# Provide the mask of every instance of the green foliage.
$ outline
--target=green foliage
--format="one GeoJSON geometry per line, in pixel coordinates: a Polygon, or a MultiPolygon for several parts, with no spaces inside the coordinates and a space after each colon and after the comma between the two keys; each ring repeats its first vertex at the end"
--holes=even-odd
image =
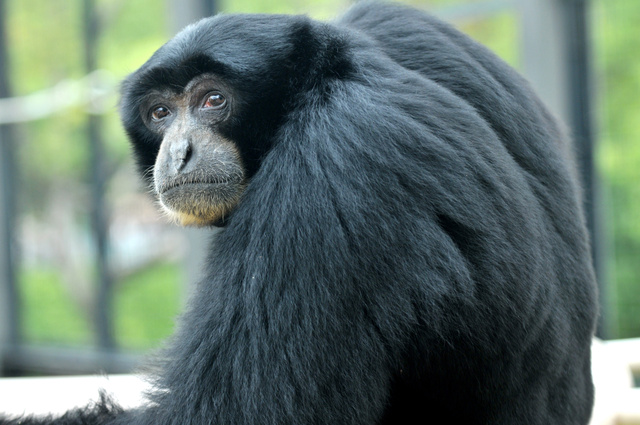
{"type": "Polygon", "coordinates": [[[89,345],[91,341],[91,331],[90,326],[78,304],[73,302],[62,283],[59,275],[56,270],[48,268],[29,268],[21,270],[18,279],[21,296],[21,321],[25,339],[30,342],[41,343],[50,343],[70,345],[89,345]]]}
{"type": "MultiPolygon", "coordinates": [[[[124,279],[117,284],[114,296],[114,308],[115,316],[114,331],[118,346],[127,349],[145,349],[157,347],[159,342],[165,338],[172,332],[174,320],[181,303],[181,288],[178,277],[180,269],[176,264],[162,263],[142,270],[124,279]]],[[[30,343],[75,346],[90,346],[94,343],[92,335],[93,324],[92,309],[88,308],[85,313],[73,299],[57,270],[50,268],[30,268],[21,270],[19,278],[22,307],[21,312],[22,327],[25,339],[30,343]]]]}
{"type": "Polygon", "coordinates": [[[163,263],[143,270],[129,277],[120,283],[116,293],[114,310],[115,314],[115,333],[119,346],[136,349],[151,348],[156,346],[172,333],[174,321],[181,307],[182,294],[186,289],[182,284],[181,268],[175,264],[163,263]]]}
{"type": "MultiPolygon", "coordinates": [[[[609,267],[611,288],[612,336],[623,337],[640,335],[640,231],[640,57],[640,37],[636,37],[640,22],[640,2],[633,0],[608,0],[590,2],[595,6],[594,37],[597,56],[597,81],[600,91],[598,159],[604,186],[604,202],[611,246],[609,267]]],[[[22,95],[53,86],[62,80],[84,76],[82,2],[78,0],[7,0],[11,79],[15,95],[22,95]]],[[[86,111],[77,108],[20,127],[19,160],[21,168],[20,212],[30,214],[50,208],[51,194],[63,187],[77,193],[69,199],[86,202],[72,213],[79,228],[88,229],[88,145],[86,135],[86,111]]],[[[179,268],[174,264],[162,264],[141,271],[118,283],[114,301],[115,329],[119,345],[134,349],[152,347],[170,333],[180,303],[179,268]]],[[[153,0],[97,0],[101,27],[98,51],[98,65],[120,79],[140,66],[170,35],[164,3],[153,0]]],[[[91,313],[83,311],[70,295],[58,272],[47,265],[20,271],[20,289],[24,303],[23,326],[26,338],[33,342],[78,345],[92,345],[91,313]]],[[[486,19],[460,22],[458,26],[517,68],[519,59],[518,16],[511,9],[486,19]]],[[[332,19],[348,6],[348,0],[326,0],[302,3],[298,0],[225,0],[219,4],[223,12],[286,13],[306,13],[317,19],[332,19]]],[[[115,170],[130,159],[128,146],[117,116],[117,100],[114,96],[103,120],[102,134],[105,142],[108,171],[115,170]]],[[[411,4],[428,9],[474,1],[438,0],[408,0],[411,4]]]]}
{"type": "Polygon", "coordinates": [[[612,337],[635,337],[640,336],[640,247],[640,57],[640,39],[637,31],[640,26],[640,2],[632,0],[613,0],[596,2],[594,33],[597,63],[597,79],[599,91],[598,113],[600,130],[598,157],[604,185],[603,203],[611,246],[608,265],[610,290],[609,299],[611,307],[610,324],[612,337]]]}
{"type": "Polygon", "coordinates": [[[518,40],[518,20],[515,14],[508,10],[485,19],[465,22],[461,23],[458,28],[490,49],[513,67],[517,69],[519,65],[519,47],[518,40]]]}

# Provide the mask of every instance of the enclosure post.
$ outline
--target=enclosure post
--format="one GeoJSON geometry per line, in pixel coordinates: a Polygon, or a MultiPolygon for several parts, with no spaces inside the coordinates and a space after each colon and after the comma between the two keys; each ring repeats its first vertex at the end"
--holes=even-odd
{"type": "Polygon", "coordinates": [[[188,25],[202,18],[214,15],[218,11],[217,6],[217,0],[168,0],[169,22],[171,33],[176,33],[188,25]]]}
{"type": "Polygon", "coordinates": [[[598,180],[594,162],[594,136],[591,109],[592,102],[591,77],[591,69],[587,13],[589,3],[585,0],[522,0],[521,7],[522,49],[523,53],[522,62],[524,73],[550,109],[568,125],[573,141],[583,194],[583,201],[588,230],[590,234],[593,260],[600,292],[600,314],[597,333],[598,337],[606,337],[606,276],[602,227],[599,212],[598,180]]]}
{"type": "Polygon", "coordinates": [[[521,63],[523,72],[543,101],[555,115],[566,121],[568,116],[567,82],[566,63],[564,56],[563,40],[565,36],[563,28],[562,9],[558,0],[523,0],[520,4],[521,52],[522,52],[521,63]]]}
{"type": "Polygon", "coordinates": [[[599,287],[601,313],[598,320],[597,335],[602,338],[608,337],[608,327],[606,311],[607,301],[607,285],[605,248],[601,211],[599,179],[594,157],[595,147],[594,124],[592,110],[592,65],[589,20],[590,1],[586,0],[560,0],[564,8],[563,25],[565,33],[564,41],[567,81],[567,94],[569,101],[569,111],[568,120],[576,148],[578,167],[581,173],[587,227],[590,231],[593,260],[599,287]]]}
{"type": "MultiPolygon", "coordinates": [[[[105,189],[104,154],[101,132],[101,118],[97,115],[89,114],[87,130],[90,148],[92,223],[96,247],[96,271],[98,282],[97,296],[94,302],[96,314],[95,320],[96,324],[98,344],[100,348],[107,351],[115,348],[112,323],[113,309],[113,283],[108,264],[107,213],[107,207],[104,199],[105,189]]],[[[84,54],[86,71],[90,72],[96,70],[98,27],[98,22],[94,0],[85,0],[83,13],[85,50],[84,54]]]]}
{"type": "MultiPolygon", "coordinates": [[[[17,344],[19,339],[18,296],[17,292],[14,266],[15,262],[14,254],[15,202],[14,186],[16,171],[14,166],[13,137],[11,124],[0,125],[0,376],[5,371],[5,356],[9,347],[17,344]]],[[[0,98],[10,97],[8,59],[6,35],[6,17],[5,0],[0,0],[0,98]]]]}

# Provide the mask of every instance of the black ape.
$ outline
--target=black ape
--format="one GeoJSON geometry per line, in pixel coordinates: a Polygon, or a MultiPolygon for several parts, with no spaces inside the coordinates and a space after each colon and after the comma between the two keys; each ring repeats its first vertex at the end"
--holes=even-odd
{"type": "Polygon", "coordinates": [[[159,50],[123,84],[122,116],[140,167],[166,210],[182,224],[223,226],[210,251],[206,272],[158,369],[157,390],[146,408],[124,413],[109,406],[72,412],[60,423],[210,424],[422,424],[445,420],[452,423],[506,425],[587,424],[591,409],[590,345],[596,310],[594,282],[578,193],[561,130],[523,80],[491,53],[449,26],[415,10],[393,5],[358,4],[336,23],[318,23],[301,16],[217,16],[188,27],[159,50]]]}

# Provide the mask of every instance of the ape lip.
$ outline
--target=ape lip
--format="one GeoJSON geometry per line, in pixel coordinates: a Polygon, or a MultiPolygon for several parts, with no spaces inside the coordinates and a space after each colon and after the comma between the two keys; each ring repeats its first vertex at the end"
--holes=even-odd
{"type": "Polygon", "coordinates": [[[204,180],[193,180],[181,181],[181,180],[169,183],[161,186],[157,188],[157,194],[164,194],[174,189],[179,187],[192,186],[219,186],[231,184],[238,182],[234,178],[230,177],[224,177],[224,178],[204,180]]]}

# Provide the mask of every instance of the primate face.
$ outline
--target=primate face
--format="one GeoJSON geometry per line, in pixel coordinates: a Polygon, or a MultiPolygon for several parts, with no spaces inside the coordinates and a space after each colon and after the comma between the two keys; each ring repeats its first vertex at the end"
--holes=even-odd
{"type": "Polygon", "coordinates": [[[232,90],[219,78],[211,74],[203,74],[192,79],[182,90],[176,91],[168,87],[151,90],[143,99],[140,105],[140,115],[147,128],[160,137],[162,141],[153,168],[153,188],[164,210],[180,224],[187,226],[221,225],[238,202],[246,184],[245,169],[236,144],[222,135],[219,129],[230,121],[236,111],[235,98],[232,90]]]}

